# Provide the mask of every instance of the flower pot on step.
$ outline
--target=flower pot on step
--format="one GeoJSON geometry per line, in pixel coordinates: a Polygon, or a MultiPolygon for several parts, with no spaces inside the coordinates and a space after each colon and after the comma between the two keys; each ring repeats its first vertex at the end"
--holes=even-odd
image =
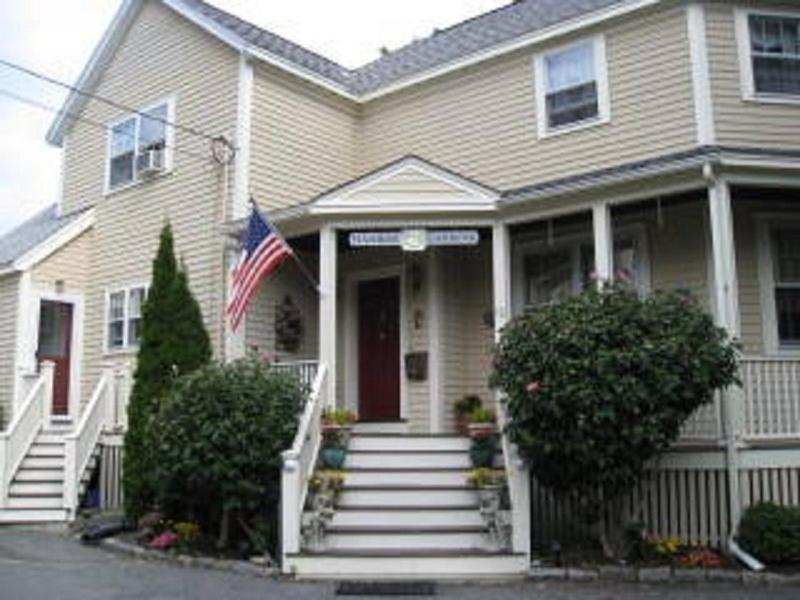
{"type": "Polygon", "coordinates": [[[343,466],[346,459],[346,449],[342,447],[323,447],[320,451],[320,459],[324,467],[330,469],[341,469],[343,466]]]}

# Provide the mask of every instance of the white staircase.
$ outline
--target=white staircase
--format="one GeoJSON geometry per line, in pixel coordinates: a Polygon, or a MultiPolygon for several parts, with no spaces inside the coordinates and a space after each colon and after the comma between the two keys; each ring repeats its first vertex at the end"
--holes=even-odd
{"type": "Polygon", "coordinates": [[[527,567],[527,556],[493,549],[488,527],[480,513],[477,492],[468,487],[466,479],[471,466],[468,452],[470,443],[467,438],[445,435],[416,435],[397,433],[376,433],[373,426],[367,434],[357,430],[351,439],[345,466],[346,480],[332,519],[326,528],[323,547],[314,551],[305,550],[286,557],[290,571],[299,577],[349,578],[356,577],[379,579],[431,577],[478,578],[495,578],[525,574],[527,567]]]}
{"type": "Polygon", "coordinates": [[[9,487],[6,507],[0,511],[0,523],[29,523],[62,522],[67,519],[67,511],[64,507],[64,498],[65,436],[72,428],[67,423],[49,426],[38,433],[13,477],[9,487]]]}

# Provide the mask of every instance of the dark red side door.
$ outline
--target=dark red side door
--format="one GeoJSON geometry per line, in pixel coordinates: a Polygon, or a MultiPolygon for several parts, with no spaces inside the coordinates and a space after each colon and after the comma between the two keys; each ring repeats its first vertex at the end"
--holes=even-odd
{"type": "Polygon", "coordinates": [[[69,395],[71,364],[71,352],[73,317],[73,306],[68,303],[49,301],[42,301],[41,306],[39,324],[39,332],[37,356],[39,363],[50,361],[55,364],[53,388],[53,401],[52,414],[57,415],[67,415],[69,410],[69,395]]]}
{"type": "Polygon", "coordinates": [[[359,420],[364,421],[395,421],[400,419],[400,282],[398,277],[361,282],[358,287],[359,351],[359,420]]]}

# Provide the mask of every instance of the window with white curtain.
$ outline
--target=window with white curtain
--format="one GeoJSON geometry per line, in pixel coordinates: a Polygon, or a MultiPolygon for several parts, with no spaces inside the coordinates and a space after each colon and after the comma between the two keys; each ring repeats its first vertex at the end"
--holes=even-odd
{"type": "Polygon", "coordinates": [[[800,15],[795,17],[759,14],[749,14],[748,22],[754,93],[800,96],[800,15]]]}
{"type": "Polygon", "coordinates": [[[536,88],[539,129],[540,135],[545,135],[563,130],[568,130],[578,126],[604,122],[609,116],[607,75],[604,40],[601,35],[557,50],[538,55],[536,59],[536,88]]]}

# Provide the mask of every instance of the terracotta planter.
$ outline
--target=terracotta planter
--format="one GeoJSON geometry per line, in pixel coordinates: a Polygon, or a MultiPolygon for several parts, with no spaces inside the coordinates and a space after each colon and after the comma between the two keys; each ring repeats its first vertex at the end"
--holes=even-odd
{"type": "Polygon", "coordinates": [[[478,439],[493,436],[498,434],[498,429],[496,424],[492,423],[469,423],[468,428],[469,436],[474,439],[478,439]]]}

